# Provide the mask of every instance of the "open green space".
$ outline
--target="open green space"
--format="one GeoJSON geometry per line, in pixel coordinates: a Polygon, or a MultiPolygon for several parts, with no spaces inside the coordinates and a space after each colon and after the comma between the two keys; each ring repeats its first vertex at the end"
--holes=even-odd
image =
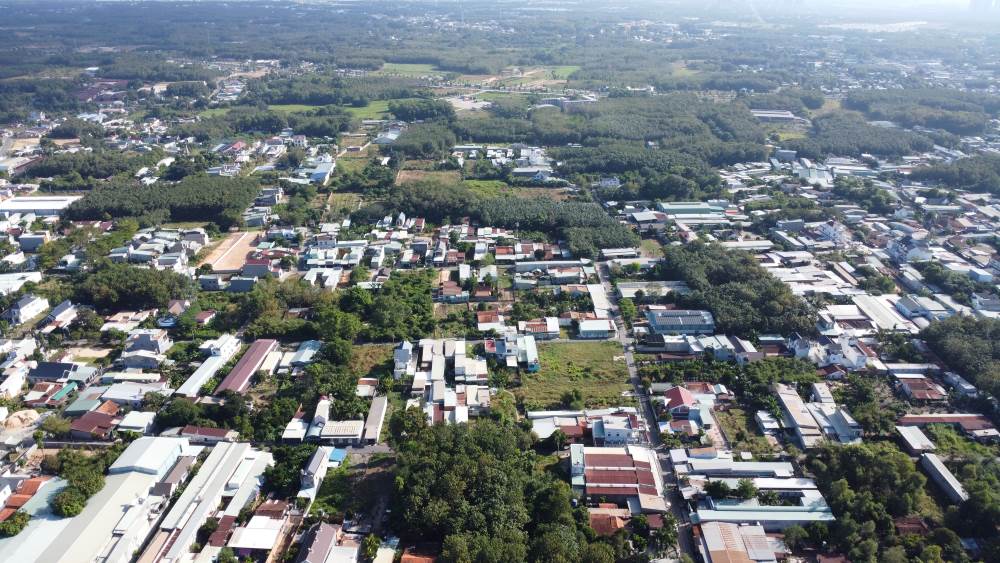
{"type": "Polygon", "coordinates": [[[287,113],[298,113],[307,112],[318,108],[321,106],[302,104],[277,104],[273,105],[269,105],[268,109],[272,111],[287,113]]]}
{"type": "Polygon", "coordinates": [[[388,114],[388,109],[389,101],[383,100],[369,102],[366,106],[360,107],[345,107],[344,109],[353,116],[359,119],[380,119],[385,118],[388,114]]]}
{"type": "Polygon", "coordinates": [[[408,63],[385,63],[380,70],[375,73],[376,74],[415,76],[420,76],[440,72],[434,65],[430,64],[408,63]]]}
{"type": "Polygon", "coordinates": [[[541,368],[538,373],[524,373],[521,378],[522,385],[514,391],[527,410],[561,407],[564,394],[578,389],[585,407],[599,407],[634,403],[634,398],[622,397],[623,393],[631,389],[620,345],[614,342],[595,342],[543,343],[538,345],[541,368]]]}
{"type": "Polygon", "coordinates": [[[578,71],[581,67],[577,65],[565,65],[563,66],[558,66],[551,69],[552,77],[558,80],[564,80],[569,79],[572,74],[578,71]]]}

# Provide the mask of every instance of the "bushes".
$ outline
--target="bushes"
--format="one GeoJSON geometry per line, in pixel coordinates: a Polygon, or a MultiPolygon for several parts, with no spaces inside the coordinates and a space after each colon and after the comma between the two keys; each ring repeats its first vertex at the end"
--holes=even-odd
{"type": "Polygon", "coordinates": [[[88,499],[102,489],[105,484],[104,472],[111,461],[112,456],[117,457],[120,449],[114,448],[100,455],[86,456],[75,450],[65,449],[61,450],[56,457],[56,463],[59,475],[65,479],[68,483],[67,487],[51,499],[50,506],[54,513],[63,517],[70,517],[78,515],[85,507],[88,499]]]}
{"type": "Polygon", "coordinates": [[[10,537],[15,536],[21,532],[27,525],[30,519],[29,515],[22,511],[18,511],[2,522],[0,522],[0,537],[10,537]]]}

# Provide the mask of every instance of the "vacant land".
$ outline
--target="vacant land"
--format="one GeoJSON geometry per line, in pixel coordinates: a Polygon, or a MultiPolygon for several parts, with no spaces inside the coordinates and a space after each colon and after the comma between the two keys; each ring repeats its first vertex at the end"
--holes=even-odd
{"type": "Polygon", "coordinates": [[[363,376],[368,376],[377,377],[388,373],[382,368],[387,368],[391,373],[391,362],[393,355],[394,344],[374,344],[373,345],[355,346],[351,364],[355,372],[363,376]]]}
{"type": "Polygon", "coordinates": [[[400,170],[396,179],[396,184],[401,184],[424,181],[434,181],[446,184],[452,184],[460,182],[460,174],[456,171],[436,171],[414,170],[400,170]]]}
{"type": "Polygon", "coordinates": [[[753,453],[756,458],[773,453],[773,449],[765,437],[761,435],[756,431],[752,417],[749,413],[737,408],[733,408],[726,411],[715,411],[714,414],[725,436],[728,440],[733,451],[748,451],[753,453]]]}
{"type": "Polygon", "coordinates": [[[362,199],[360,195],[356,193],[346,192],[334,192],[329,195],[327,202],[332,212],[337,213],[342,209],[346,209],[350,212],[356,211],[362,199]]]}
{"type": "Polygon", "coordinates": [[[657,241],[650,239],[643,239],[640,245],[640,251],[643,257],[658,258],[663,257],[663,249],[661,244],[657,241]]]}
{"type": "Polygon", "coordinates": [[[211,265],[214,272],[225,273],[238,271],[242,266],[247,255],[256,243],[258,232],[238,232],[231,234],[220,244],[211,251],[202,263],[211,265]]]}
{"type": "Polygon", "coordinates": [[[562,342],[558,343],[543,343],[538,345],[541,368],[539,372],[534,374],[524,373],[521,378],[522,386],[513,391],[523,403],[526,409],[531,410],[560,407],[564,393],[579,389],[586,407],[599,407],[633,403],[634,399],[622,395],[631,389],[620,345],[613,342],[562,342]]]}

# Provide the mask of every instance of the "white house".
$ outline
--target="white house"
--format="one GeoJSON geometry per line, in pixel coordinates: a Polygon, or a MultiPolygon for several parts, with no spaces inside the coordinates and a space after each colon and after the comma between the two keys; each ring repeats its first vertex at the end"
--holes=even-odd
{"type": "Polygon", "coordinates": [[[4,313],[3,317],[8,320],[14,325],[19,325],[24,323],[39,315],[49,307],[49,303],[47,299],[29,294],[24,296],[13,305],[8,311],[4,313]]]}

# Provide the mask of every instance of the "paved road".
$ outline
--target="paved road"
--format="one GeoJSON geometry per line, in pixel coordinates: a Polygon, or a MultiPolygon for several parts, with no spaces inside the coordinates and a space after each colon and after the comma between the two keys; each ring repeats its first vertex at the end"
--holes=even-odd
{"type": "Polygon", "coordinates": [[[675,476],[669,462],[668,453],[660,438],[658,421],[652,408],[649,397],[640,380],[634,359],[633,351],[634,341],[629,335],[627,326],[622,318],[618,304],[618,296],[609,280],[606,263],[597,263],[597,269],[599,278],[607,293],[612,306],[611,310],[619,333],[619,341],[623,348],[629,377],[633,387],[648,428],[648,439],[657,454],[668,490],[667,495],[672,514],[677,520],[679,529],[678,544],[681,553],[696,559],[695,552],[690,537],[690,526],[685,508],[686,504],[680,496],[675,476]]]}

